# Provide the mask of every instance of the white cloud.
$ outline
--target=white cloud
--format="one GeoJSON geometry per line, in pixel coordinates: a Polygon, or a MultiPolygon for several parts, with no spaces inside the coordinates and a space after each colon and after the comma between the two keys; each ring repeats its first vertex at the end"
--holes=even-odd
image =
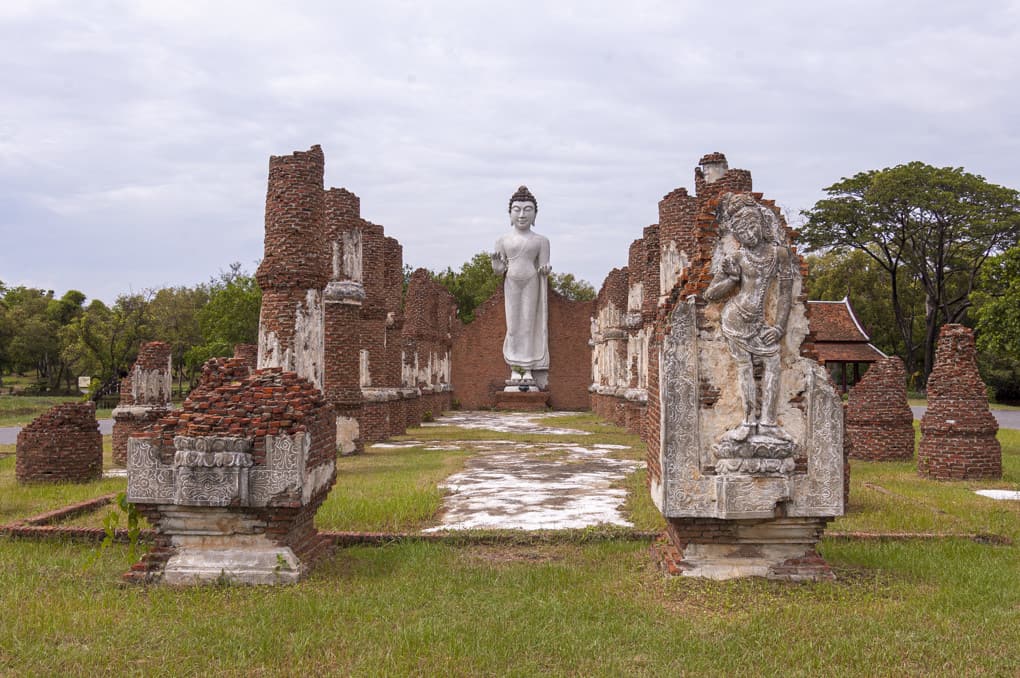
{"type": "Polygon", "coordinates": [[[978,6],[867,0],[837,9],[829,3],[789,2],[741,6],[641,1],[620,5],[571,2],[486,5],[468,2],[380,2],[372,4],[242,2],[2,3],[0,18],[0,240],[0,280],[26,280],[57,289],[74,287],[108,299],[125,290],[202,281],[234,259],[251,266],[260,256],[268,156],[324,145],[327,184],[347,187],[361,196],[363,215],[403,242],[405,262],[435,268],[456,267],[477,251],[488,248],[506,225],[505,200],[520,182],[530,185],[542,203],[537,226],[552,237],[554,265],[598,284],[610,268],[626,264],[627,245],[657,218],[657,200],[677,186],[693,187],[692,168],[704,152],[725,151],[732,165],[753,170],[756,188],[792,211],[811,206],[823,187],[855,171],[915,160],[965,167],[1005,185],[1020,186],[1020,169],[1016,166],[1020,20],[1016,2],[987,2],[978,6]]]}

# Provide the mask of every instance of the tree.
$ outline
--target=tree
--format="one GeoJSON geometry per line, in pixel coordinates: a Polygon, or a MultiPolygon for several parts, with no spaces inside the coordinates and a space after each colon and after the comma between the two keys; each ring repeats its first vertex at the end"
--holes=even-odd
{"type": "Polygon", "coordinates": [[[149,293],[119,296],[112,307],[108,307],[100,300],[93,300],[79,317],[67,327],[65,352],[68,357],[74,356],[80,363],[83,369],[90,371],[102,380],[108,380],[127,372],[137,355],[141,342],[151,338],[151,322],[148,315],[149,293]]]}
{"type": "Polygon", "coordinates": [[[149,306],[153,337],[170,345],[173,371],[177,381],[179,391],[183,392],[184,380],[194,381],[198,367],[186,360],[187,353],[194,347],[203,343],[203,337],[198,316],[210,297],[207,285],[198,285],[194,287],[174,287],[161,289],[156,292],[149,306]]]}
{"type": "Polygon", "coordinates": [[[570,273],[558,273],[552,272],[549,277],[549,282],[552,288],[563,296],[574,301],[590,301],[596,299],[596,292],[593,286],[587,281],[580,279],[576,279],[574,275],[570,273]]]}
{"type": "Polygon", "coordinates": [[[481,252],[474,255],[472,259],[462,265],[459,271],[455,272],[449,267],[443,272],[432,274],[434,279],[445,286],[456,300],[459,318],[465,323],[473,322],[475,309],[495,292],[502,285],[502,276],[497,275],[492,268],[488,252],[481,252]]]}
{"type": "MultiPolygon", "coordinates": [[[[444,272],[432,272],[432,278],[445,286],[456,299],[459,318],[465,323],[473,322],[475,309],[495,293],[502,285],[503,277],[493,272],[489,252],[480,252],[463,264],[457,273],[448,267],[444,272]]],[[[586,281],[578,279],[571,273],[553,273],[549,277],[550,287],[569,299],[581,301],[593,300],[596,296],[596,292],[592,285],[586,281]]]]}
{"type": "Polygon", "coordinates": [[[236,262],[230,265],[230,269],[209,282],[208,301],[196,314],[203,341],[186,352],[185,360],[191,368],[196,368],[211,357],[232,355],[235,344],[257,343],[262,293],[254,277],[243,270],[240,263],[236,262]]]}
{"type": "Polygon", "coordinates": [[[819,201],[812,209],[805,212],[804,238],[811,249],[850,248],[866,253],[885,273],[896,326],[902,337],[908,373],[916,369],[919,351],[924,381],[932,368],[938,331],[943,323],[964,321],[979,274],[987,258],[1015,244],[1020,233],[1020,193],[990,183],[959,168],[936,168],[917,161],[905,165],[860,173],[824,189],[830,197],[819,201]],[[925,298],[923,335],[917,338],[904,295],[916,280],[925,298]]]}
{"type": "Polygon", "coordinates": [[[979,366],[985,380],[995,391],[997,400],[1020,400],[1020,247],[1014,247],[1004,253],[990,259],[981,272],[978,289],[974,296],[974,313],[979,354],[979,366]]]}

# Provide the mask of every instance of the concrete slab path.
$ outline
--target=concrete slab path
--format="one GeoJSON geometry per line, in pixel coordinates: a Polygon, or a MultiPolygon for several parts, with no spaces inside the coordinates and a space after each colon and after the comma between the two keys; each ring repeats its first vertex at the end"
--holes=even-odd
{"type": "Polygon", "coordinates": [[[429,426],[452,426],[515,433],[531,433],[564,436],[564,442],[527,443],[502,440],[456,442],[463,449],[470,449],[476,454],[467,460],[464,470],[448,478],[442,486],[450,492],[444,500],[441,525],[426,531],[474,529],[519,529],[524,530],[581,528],[603,524],[631,526],[622,516],[621,510],[627,490],[612,486],[645,464],[635,460],[614,458],[613,454],[627,446],[604,444],[587,445],[581,442],[588,432],[555,426],[555,419],[572,413],[454,412],[429,426]]]}

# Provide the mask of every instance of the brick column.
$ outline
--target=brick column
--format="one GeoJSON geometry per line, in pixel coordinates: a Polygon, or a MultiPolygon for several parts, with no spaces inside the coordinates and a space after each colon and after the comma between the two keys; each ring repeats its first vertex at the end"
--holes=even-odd
{"type": "Polygon", "coordinates": [[[271,157],[266,202],[264,258],[256,273],[256,279],[263,292],[259,331],[258,368],[277,367],[296,372],[322,388],[323,318],[321,292],[329,280],[330,259],[324,235],[324,200],[323,183],[324,159],[320,146],[313,146],[309,151],[271,157]]]}
{"type": "Polygon", "coordinates": [[[986,387],[979,375],[976,363],[976,350],[972,330],[956,323],[942,326],[937,346],[935,364],[927,385],[928,407],[920,425],[922,436],[918,451],[918,470],[921,475],[938,480],[997,479],[1002,477],[1001,448],[996,436],[999,424],[988,408],[986,387]]]}

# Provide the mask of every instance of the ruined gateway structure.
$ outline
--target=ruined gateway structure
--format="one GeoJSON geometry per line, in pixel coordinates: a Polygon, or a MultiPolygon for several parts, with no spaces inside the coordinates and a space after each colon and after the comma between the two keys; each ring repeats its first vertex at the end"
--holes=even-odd
{"type": "Polygon", "coordinates": [[[659,204],[660,220],[631,245],[627,268],[611,271],[601,291],[592,325],[592,408],[642,434],[647,443],[649,484],[653,500],[667,520],[670,544],[659,551],[665,566],[672,572],[714,578],[757,576],[791,580],[825,578],[832,575],[814,548],[827,522],[844,512],[844,459],[843,406],[826,371],[814,360],[804,285],[805,266],[793,247],[791,233],[774,204],[753,191],[749,171],[729,169],[724,155],[715,153],[703,157],[695,171],[696,196],[681,188],[667,194],[659,204]]]}

